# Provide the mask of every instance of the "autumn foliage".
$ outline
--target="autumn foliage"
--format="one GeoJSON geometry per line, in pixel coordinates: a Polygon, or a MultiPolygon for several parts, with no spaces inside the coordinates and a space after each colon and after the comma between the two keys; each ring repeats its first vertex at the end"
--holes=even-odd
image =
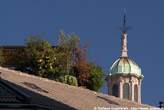
{"type": "Polygon", "coordinates": [[[44,40],[37,36],[33,36],[27,37],[25,45],[26,45],[24,49],[22,50],[23,54],[20,59],[16,56],[20,56],[20,54],[15,52],[13,62],[14,60],[14,66],[19,70],[23,71],[43,77],[44,77],[57,81],[71,85],[76,86],[80,86],[93,90],[98,91],[102,85],[103,83],[103,72],[101,68],[101,67],[94,63],[90,63],[90,61],[88,61],[87,54],[87,46],[80,43],[80,39],[77,35],[73,34],[65,34],[62,30],[59,36],[58,42],[56,46],[52,46],[48,41],[44,40]]]}

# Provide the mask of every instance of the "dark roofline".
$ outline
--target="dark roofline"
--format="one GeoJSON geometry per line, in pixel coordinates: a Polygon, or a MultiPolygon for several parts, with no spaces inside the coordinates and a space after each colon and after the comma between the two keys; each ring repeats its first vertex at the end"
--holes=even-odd
{"type": "MultiPolygon", "coordinates": [[[[0,48],[6,49],[10,49],[21,48],[25,48],[27,46],[25,45],[0,45],[0,48]]],[[[54,48],[57,46],[52,46],[54,48]]]]}
{"type": "Polygon", "coordinates": [[[25,109],[30,110],[28,109],[33,110],[38,110],[36,109],[43,110],[53,110],[47,107],[34,104],[0,104],[0,109],[23,109],[27,110],[25,109]]]}

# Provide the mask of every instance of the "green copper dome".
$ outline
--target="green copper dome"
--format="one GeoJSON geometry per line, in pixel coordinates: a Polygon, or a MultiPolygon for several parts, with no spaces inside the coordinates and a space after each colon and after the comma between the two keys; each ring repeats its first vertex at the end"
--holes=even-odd
{"type": "Polygon", "coordinates": [[[142,76],[141,72],[141,68],[138,66],[140,65],[138,65],[131,59],[127,57],[121,57],[115,61],[112,65],[110,69],[110,75],[115,75],[120,74],[125,75],[129,74],[138,76],[142,76]]]}

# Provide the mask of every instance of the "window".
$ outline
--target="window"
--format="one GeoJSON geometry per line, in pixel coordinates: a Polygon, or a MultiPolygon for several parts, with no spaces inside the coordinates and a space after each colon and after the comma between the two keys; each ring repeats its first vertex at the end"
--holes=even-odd
{"type": "Polygon", "coordinates": [[[125,99],[129,99],[130,94],[129,89],[129,84],[127,83],[126,82],[123,86],[123,98],[125,99]]]}
{"type": "Polygon", "coordinates": [[[112,95],[118,97],[119,95],[119,88],[117,84],[114,84],[112,88],[112,95]]]}
{"type": "Polygon", "coordinates": [[[134,99],[137,103],[138,101],[138,86],[136,84],[134,87],[134,99]]]}

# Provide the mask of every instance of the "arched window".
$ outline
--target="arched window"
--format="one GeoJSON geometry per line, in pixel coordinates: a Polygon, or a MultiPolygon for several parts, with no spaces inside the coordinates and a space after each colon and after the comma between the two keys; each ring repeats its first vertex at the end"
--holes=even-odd
{"type": "Polygon", "coordinates": [[[134,87],[134,99],[137,103],[138,101],[138,86],[136,84],[134,87]]]}
{"type": "Polygon", "coordinates": [[[129,91],[129,85],[130,84],[126,83],[123,85],[123,98],[125,99],[129,99],[130,94],[129,91]]]}
{"type": "Polygon", "coordinates": [[[119,95],[119,88],[117,84],[114,84],[112,88],[112,95],[118,97],[119,95]]]}

